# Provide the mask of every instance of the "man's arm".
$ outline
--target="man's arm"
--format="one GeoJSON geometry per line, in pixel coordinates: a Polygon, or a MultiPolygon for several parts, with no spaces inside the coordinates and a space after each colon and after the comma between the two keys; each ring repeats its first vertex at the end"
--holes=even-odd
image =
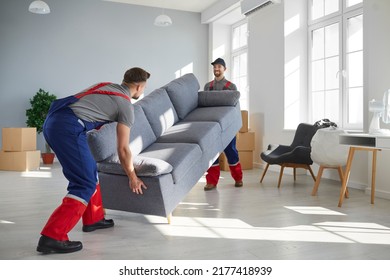
{"type": "Polygon", "coordinates": [[[129,178],[129,184],[132,191],[138,194],[143,194],[142,188],[146,189],[146,187],[142,181],[137,176],[135,172],[133,162],[132,155],[131,151],[129,147],[130,132],[130,128],[124,124],[118,123],[117,126],[117,149],[120,161],[123,168],[125,172],[129,178]]]}

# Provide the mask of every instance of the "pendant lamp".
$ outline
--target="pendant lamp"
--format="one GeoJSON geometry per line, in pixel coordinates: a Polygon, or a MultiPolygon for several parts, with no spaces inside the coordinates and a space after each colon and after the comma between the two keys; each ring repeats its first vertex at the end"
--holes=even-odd
{"type": "Polygon", "coordinates": [[[164,14],[164,8],[162,11],[162,14],[156,17],[154,23],[154,25],[161,27],[166,27],[172,25],[172,19],[168,16],[164,14]]]}
{"type": "Polygon", "coordinates": [[[30,12],[38,14],[46,14],[50,13],[50,9],[48,5],[43,1],[37,0],[38,1],[34,1],[30,4],[29,9],[30,12]]]}

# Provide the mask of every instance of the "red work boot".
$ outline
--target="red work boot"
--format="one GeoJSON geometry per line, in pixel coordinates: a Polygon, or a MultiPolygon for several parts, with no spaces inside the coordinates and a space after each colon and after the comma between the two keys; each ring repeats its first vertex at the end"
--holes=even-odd
{"type": "Polygon", "coordinates": [[[70,241],[67,234],[71,231],[80,219],[86,208],[85,204],[73,198],[65,197],[62,203],[52,214],[46,224],[41,233],[42,235],[38,244],[37,251],[44,253],[68,253],[81,250],[82,246],[81,242],[75,241],[74,242],[70,241]]]}

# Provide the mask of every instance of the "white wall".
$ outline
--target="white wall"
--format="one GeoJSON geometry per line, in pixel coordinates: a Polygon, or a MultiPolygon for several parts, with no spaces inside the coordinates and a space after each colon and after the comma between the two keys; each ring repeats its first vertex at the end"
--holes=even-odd
{"type": "MultiPolygon", "coordinates": [[[[390,1],[386,0],[365,0],[363,8],[364,10],[364,39],[365,61],[365,92],[367,96],[367,101],[373,99],[382,100],[384,91],[390,88],[390,1]]],[[[390,151],[385,150],[378,152],[376,182],[376,194],[383,197],[390,198],[390,174],[389,170],[390,162],[390,151]]],[[[369,157],[368,173],[371,177],[371,157],[369,157]]],[[[371,115],[366,112],[366,116],[370,116],[365,119],[367,125],[371,115]]],[[[381,124],[385,128],[390,128],[390,126],[381,124]]],[[[361,171],[366,173],[366,170],[361,171]]],[[[365,107],[367,111],[368,106],[365,107]]]]}
{"type": "Polygon", "coordinates": [[[284,24],[284,5],[271,5],[251,15],[248,20],[248,27],[249,31],[248,46],[249,97],[250,127],[256,134],[256,145],[254,153],[254,163],[261,164],[260,154],[268,144],[272,143],[279,144],[289,144],[294,133],[290,131],[284,131],[284,24]]]}
{"type": "MultiPolygon", "coordinates": [[[[208,58],[208,26],[200,22],[200,13],[195,13],[170,10],[164,10],[173,20],[173,25],[167,28],[153,26],[154,18],[161,13],[161,9],[95,0],[49,0],[51,13],[47,15],[38,15],[28,12],[28,7],[32,0],[3,0],[0,14],[0,127],[24,127],[26,122],[25,111],[29,106],[29,100],[40,87],[61,97],[76,93],[94,83],[102,81],[121,82],[126,69],[136,66],[143,67],[152,74],[146,89],[146,94],[175,78],[175,72],[193,62],[193,71],[202,86],[208,79],[209,62],[208,58]]],[[[43,139],[40,134],[38,138],[38,148],[43,149],[43,139]]]]}
{"type": "Polygon", "coordinates": [[[284,50],[285,56],[284,79],[284,129],[295,129],[299,123],[307,122],[308,100],[307,88],[308,86],[307,80],[308,68],[308,55],[307,6],[307,0],[296,0],[292,1],[284,1],[284,50]]]}
{"type": "MultiPolygon", "coordinates": [[[[213,22],[208,26],[210,26],[209,30],[210,34],[209,40],[210,44],[209,55],[209,72],[208,70],[209,76],[209,80],[212,80],[214,77],[213,72],[213,68],[211,64],[212,61],[219,57],[223,58],[225,60],[227,69],[226,69],[225,75],[228,80],[230,75],[231,61],[231,41],[231,29],[230,25],[221,24],[213,22]]],[[[201,85],[202,89],[204,85],[201,85]]]]}

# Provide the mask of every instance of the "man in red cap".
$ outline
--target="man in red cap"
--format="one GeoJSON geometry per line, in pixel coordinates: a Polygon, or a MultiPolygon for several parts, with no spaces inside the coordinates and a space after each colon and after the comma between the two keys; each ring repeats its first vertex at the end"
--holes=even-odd
{"type": "MultiPolygon", "coordinates": [[[[221,58],[217,58],[214,62],[210,63],[213,65],[213,72],[215,77],[212,81],[207,83],[204,87],[204,91],[221,90],[237,90],[236,85],[225,78],[224,73],[226,70],[226,66],[225,61],[221,58]]],[[[231,175],[235,181],[235,187],[242,187],[243,183],[242,179],[243,177],[241,165],[239,161],[239,157],[238,152],[236,148],[236,138],[235,136],[225,149],[224,152],[227,158],[231,175]]],[[[204,188],[205,191],[216,189],[219,180],[220,172],[219,160],[217,159],[209,169],[208,169],[206,177],[207,184],[204,188]]]]}

